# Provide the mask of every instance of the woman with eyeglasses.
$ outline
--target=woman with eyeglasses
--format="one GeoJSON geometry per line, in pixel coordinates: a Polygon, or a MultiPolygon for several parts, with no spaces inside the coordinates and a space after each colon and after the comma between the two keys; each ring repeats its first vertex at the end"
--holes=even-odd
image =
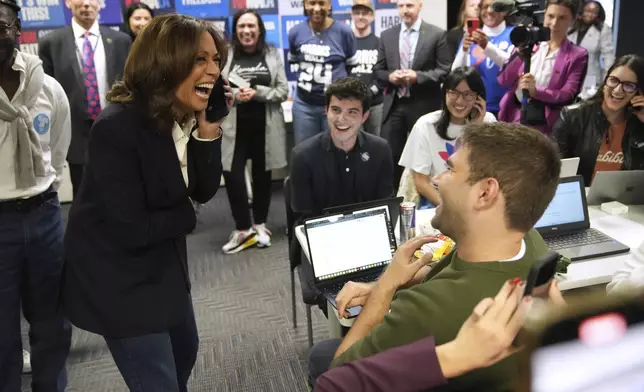
{"type": "Polygon", "coordinates": [[[409,136],[399,162],[400,165],[410,170],[415,187],[420,197],[420,206],[430,205],[437,206],[440,202],[437,190],[431,185],[430,178],[447,169],[447,159],[454,152],[456,140],[460,137],[466,124],[473,122],[496,122],[495,116],[486,111],[487,106],[485,101],[486,91],[484,83],[480,75],[473,67],[462,67],[454,70],[448,75],[443,84],[442,89],[443,100],[442,109],[422,116],[415,124],[409,136]]]}
{"type": "Polygon", "coordinates": [[[565,108],[554,127],[552,137],[557,143],[563,158],[579,157],[580,161],[578,173],[583,175],[585,184],[589,185],[597,171],[627,170],[644,170],[644,58],[637,55],[627,55],[617,59],[610,69],[604,82],[594,97],[588,101],[565,108]]]}

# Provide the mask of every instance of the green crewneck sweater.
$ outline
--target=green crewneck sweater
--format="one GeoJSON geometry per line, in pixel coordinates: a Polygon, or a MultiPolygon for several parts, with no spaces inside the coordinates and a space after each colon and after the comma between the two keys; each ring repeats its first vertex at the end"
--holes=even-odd
{"type": "MultiPolygon", "coordinates": [[[[525,235],[526,250],[523,257],[515,261],[472,263],[459,259],[455,250],[446,255],[431,271],[424,282],[407,289],[399,291],[392,302],[390,313],[386,315],[383,322],[372,330],[365,338],[357,342],[339,357],[333,361],[332,366],[337,366],[343,363],[370,356],[394,347],[405,345],[429,336],[434,336],[437,345],[446,343],[454,339],[463,323],[467,319],[478,302],[487,297],[494,297],[505,282],[516,277],[526,278],[532,264],[549,249],[535,229],[525,235]]],[[[449,380],[447,390],[456,391],[484,391],[488,392],[513,390],[513,384],[518,373],[517,358],[513,356],[487,368],[473,371],[459,377],[449,380]]]]}

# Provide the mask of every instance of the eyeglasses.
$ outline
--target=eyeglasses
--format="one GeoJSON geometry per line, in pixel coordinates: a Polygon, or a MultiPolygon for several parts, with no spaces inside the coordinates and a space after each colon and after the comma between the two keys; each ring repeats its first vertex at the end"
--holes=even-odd
{"type": "Polygon", "coordinates": [[[472,91],[460,92],[462,91],[452,90],[447,90],[447,95],[450,99],[455,100],[462,96],[464,100],[470,102],[475,100],[478,96],[478,94],[472,91]]]}
{"type": "Polygon", "coordinates": [[[627,81],[623,81],[618,78],[613,76],[609,76],[606,80],[605,85],[611,88],[617,88],[621,84],[623,91],[630,94],[635,92],[639,89],[637,83],[627,81]]]}
{"type": "Polygon", "coordinates": [[[4,23],[0,23],[0,36],[6,36],[16,23],[17,19],[15,19],[12,23],[8,25],[4,23]]]}

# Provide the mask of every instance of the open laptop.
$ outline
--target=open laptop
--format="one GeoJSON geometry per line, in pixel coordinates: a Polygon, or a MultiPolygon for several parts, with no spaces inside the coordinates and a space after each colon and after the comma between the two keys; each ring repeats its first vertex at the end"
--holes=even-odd
{"type": "Polygon", "coordinates": [[[323,215],[330,215],[366,209],[374,207],[387,206],[389,211],[389,218],[392,223],[392,227],[395,227],[397,221],[399,216],[400,209],[400,205],[405,199],[402,197],[396,197],[363,202],[351,204],[330,207],[323,209],[323,215]]]}
{"type": "Polygon", "coordinates": [[[588,212],[584,185],[582,176],[575,176],[560,179],[555,195],[543,215],[536,224],[535,227],[543,237],[549,248],[574,261],[595,257],[629,252],[630,248],[614,239],[595,229],[590,228],[590,222],[588,212]]]}
{"type": "Polygon", "coordinates": [[[574,157],[572,158],[567,158],[561,159],[561,165],[560,176],[561,178],[565,177],[569,177],[577,175],[578,165],[579,167],[580,157],[574,157]]]}
{"type": "MultiPolygon", "coordinates": [[[[396,249],[396,241],[387,206],[380,206],[371,208],[358,210],[306,220],[303,224],[308,244],[310,260],[313,272],[315,287],[335,306],[335,298],[337,294],[348,280],[359,282],[371,282],[377,280],[384,269],[390,262],[396,249]]],[[[354,310],[359,313],[359,308],[354,310]]]]}
{"type": "Polygon", "coordinates": [[[588,194],[588,203],[591,205],[598,205],[605,202],[612,201],[617,201],[623,204],[630,205],[644,204],[644,170],[622,170],[618,171],[598,171],[595,175],[588,194]]]}

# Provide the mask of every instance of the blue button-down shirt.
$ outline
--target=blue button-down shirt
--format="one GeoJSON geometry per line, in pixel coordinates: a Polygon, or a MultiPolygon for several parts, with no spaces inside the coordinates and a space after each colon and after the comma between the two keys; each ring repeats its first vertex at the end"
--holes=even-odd
{"type": "MultiPolygon", "coordinates": [[[[403,23],[401,26],[399,37],[399,52],[401,52],[404,44],[403,43],[408,29],[410,30],[409,34],[409,38],[411,46],[411,51],[409,61],[409,66],[410,70],[413,63],[414,57],[419,36],[419,32],[422,21],[420,17],[419,17],[413,25],[409,27],[403,23]]],[[[402,63],[402,57],[401,59],[401,65],[402,63]]]]}

